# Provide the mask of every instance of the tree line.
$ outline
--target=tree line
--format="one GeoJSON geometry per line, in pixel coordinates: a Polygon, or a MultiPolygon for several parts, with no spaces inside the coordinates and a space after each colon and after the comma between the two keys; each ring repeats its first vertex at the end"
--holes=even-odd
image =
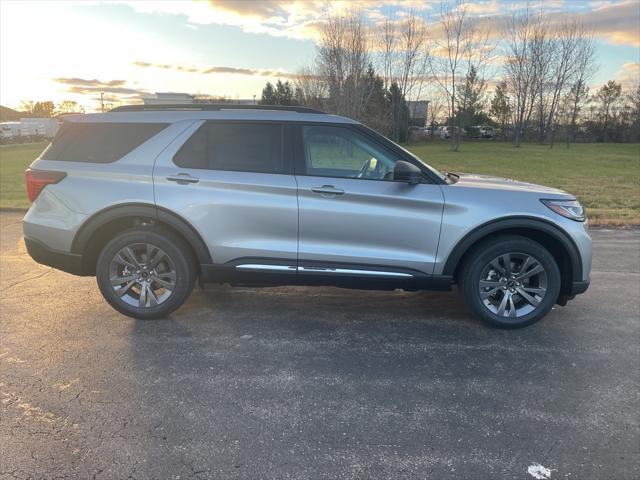
{"type": "Polygon", "coordinates": [[[321,25],[314,60],[286,81],[268,82],[264,88],[260,102],[264,104],[303,105],[356,119],[397,141],[406,141],[409,124],[408,102],[429,98],[426,125],[445,124],[451,128],[451,150],[458,150],[463,132],[477,125],[490,125],[497,129],[501,138],[511,140],[516,147],[524,141],[535,141],[553,146],[559,139],[567,144],[585,137],[595,141],[640,141],[640,86],[625,91],[621,84],[612,80],[594,92],[588,88],[598,70],[593,33],[577,19],[557,19],[529,2],[515,10],[497,33],[489,18],[471,16],[467,4],[461,1],[443,3],[435,18],[428,18],[413,10],[399,19],[388,14],[374,26],[367,24],[362,13],[354,10],[346,14],[329,16],[321,25]]]}
{"type": "Polygon", "coordinates": [[[57,104],[52,101],[38,101],[26,100],[21,102],[19,109],[25,116],[34,117],[51,117],[62,114],[79,113],[83,113],[85,112],[84,108],[75,101],[69,100],[64,100],[57,104]]]}

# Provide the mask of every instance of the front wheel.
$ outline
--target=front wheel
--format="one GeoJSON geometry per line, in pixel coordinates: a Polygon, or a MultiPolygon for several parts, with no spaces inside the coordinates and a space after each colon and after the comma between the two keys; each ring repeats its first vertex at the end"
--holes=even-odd
{"type": "Polygon", "coordinates": [[[511,236],[504,236],[486,241],[474,249],[466,260],[461,271],[459,281],[462,295],[474,315],[487,323],[500,328],[520,328],[537,322],[547,314],[556,302],[560,291],[561,283],[560,271],[554,258],[542,245],[525,237],[511,236]]]}
{"type": "Polygon", "coordinates": [[[121,233],[114,238],[104,247],[97,261],[96,274],[98,285],[104,297],[114,309],[128,316],[141,319],[161,318],[168,315],[179,307],[189,296],[193,288],[196,274],[194,261],[188,248],[181,239],[170,232],[155,228],[135,228],[121,233]]]}

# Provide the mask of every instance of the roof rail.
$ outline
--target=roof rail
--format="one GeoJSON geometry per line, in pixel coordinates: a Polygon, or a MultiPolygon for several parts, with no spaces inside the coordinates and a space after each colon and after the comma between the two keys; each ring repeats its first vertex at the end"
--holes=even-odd
{"type": "Polygon", "coordinates": [[[148,111],[209,111],[232,110],[268,110],[287,111],[300,113],[321,114],[326,113],[319,110],[311,108],[299,106],[266,105],[228,104],[154,104],[132,105],[126,105],[113,108],[108,112],[125,112],[148,111]]]}

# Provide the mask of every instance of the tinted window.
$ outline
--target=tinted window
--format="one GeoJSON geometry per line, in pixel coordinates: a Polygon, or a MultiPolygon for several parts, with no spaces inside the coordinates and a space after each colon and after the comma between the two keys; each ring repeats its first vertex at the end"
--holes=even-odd
{"type": "Polygon", "coordinates": [[[391,155],[364,136],[348,128],[328,126],[304,126],[303,131],[307,175],[370,179],[378,180],[383,179],[391,180],[396,160],[391,155]]]}
{"type": "Polygon", "coordinates": [[[205,124],[196,131],[186,142],[175,155],[173,160],[176,165],[185,168],[189,168],[204,169],[209,168],[207,154],[208,142],[207,125],[205,124]]]}
{"type": "Polygon", "coordinates": [[[118,160],[136,148],[166,127],[169,124],[149,123],[79,123],[65,122],[50,145],[45,151],[42,158],[49,160],[54,160],[99,163],[109,163],[118,160]]]}
{"type": "Polygon", "coordinates": [[[270,173],[284,173],[282,126],[277,124],[225,123],[210,122],[205,124],[188,140],[174,157],[174,164],[186,168],[192,168],[270,173]]]}

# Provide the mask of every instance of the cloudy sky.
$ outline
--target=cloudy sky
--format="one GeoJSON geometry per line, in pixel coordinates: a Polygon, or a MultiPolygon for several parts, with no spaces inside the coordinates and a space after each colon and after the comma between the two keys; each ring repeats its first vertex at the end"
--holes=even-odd
{"type": "MultiPolygon", "coordinates": [[[[174,91],[240,98],[258,97],[266,81],[281,78],[310,63],[314,55],[318,23],[328,14],[357,6],[373,26],[385,14],[401,16],[412,7],[434,18],[439,10],[439,1],[386,0],[328,1],[320,0],[101,1],[90,0],[75,2],[0,0],[0,104],[16,108],[22,100],[76,100],[89,111],[97,109],[100,93],[126,102],[159,91],[174,91]]],[[[640,75],[640,0],[547,0],[545,4],[551,16],[580,17],[597,35],[599,72],[594,82],[597,86],[612,77],[629,85],[640,75]]],[[[501,0],[480,0],[471,3],[471,14],[488,17],[492,25],[499,25],[516,2],[501,0]]]]}

